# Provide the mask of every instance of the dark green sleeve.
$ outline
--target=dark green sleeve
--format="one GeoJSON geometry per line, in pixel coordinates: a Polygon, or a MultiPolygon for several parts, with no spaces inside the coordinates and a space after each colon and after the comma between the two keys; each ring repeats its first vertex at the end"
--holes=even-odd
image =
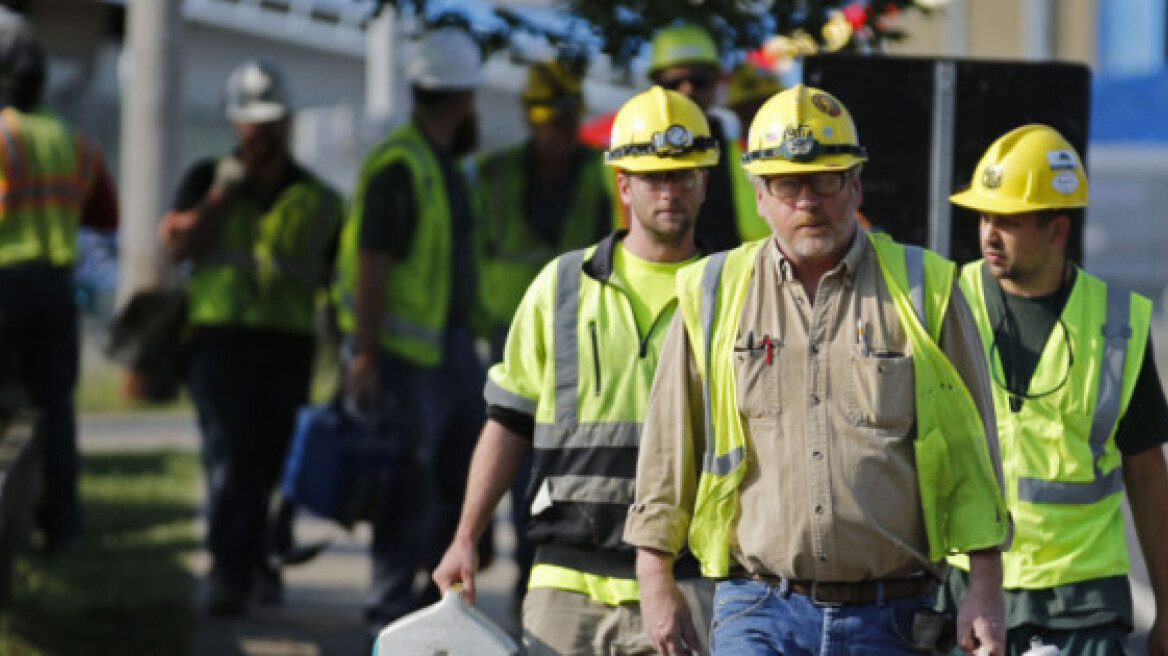
{"type": "Polygon", "coordinates": [[[1165,398],[1155,361],[1152,339],[1149,337],[1140,371],[1127,412],[1121,419],[1116,431],[1116,445],[1124,455],[1135,455],[1153,447],[1157,447],[1168,441],[1168,402],[1165,398]]]}
{"type": "Polygon", "coordinates": [[[368,182],[362,202],[359,247],[385,253],[396,259],[403,259],[408,255],[417,222],[416,205],[413,190],[413,183],[409,169],[404,162],[397,162],[386,167],[373,176],[368,182]]]}

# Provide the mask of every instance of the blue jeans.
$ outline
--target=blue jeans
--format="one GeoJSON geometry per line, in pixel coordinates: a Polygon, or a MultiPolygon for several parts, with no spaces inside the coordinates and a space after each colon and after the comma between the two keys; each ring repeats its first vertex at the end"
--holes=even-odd
{"type": "Polygon", "coordinates": [[[919,609],[932,608],[933,594],[890,600],[874,604],[838,606],[817,604],[808,597],[764,582],[750,579],[728,579],[718,583],[715,594],[711,639],[713,656],[882,656],[923,653],[911,649],[910,638],[913,616],[919,609]]]}
{"type": "Polygon", "coordinates": [[[438,592],[431,582],[423,590],[414,590],[415,573],[434,569],[452,539],[457,525],[472,453],[485,419],[484,383],[486,374],[474,349],[473,338],[465,329],[449,329],[445,339],[442,362],[435,368],[424,368],[390,355],[382,354],[379,376],[387,408],[383,422],[391,439],[399,440],[404,457],[399,470],[382,489],[373,530],[373,582],[364,611],[367,622],[382,626],[405,614],[438,600],[438,592]]]}

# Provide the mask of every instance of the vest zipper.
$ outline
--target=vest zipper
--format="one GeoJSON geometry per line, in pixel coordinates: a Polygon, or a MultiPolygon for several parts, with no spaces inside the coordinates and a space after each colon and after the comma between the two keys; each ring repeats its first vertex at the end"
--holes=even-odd
{"type": "Polygon", "coordinates": [[[600,390],[601,374],[597,330],[595,321],[589,321],[589,327],[592,344],[592,351],[595,377],[594,392],[596,396],[600,396],[600,390]]]}

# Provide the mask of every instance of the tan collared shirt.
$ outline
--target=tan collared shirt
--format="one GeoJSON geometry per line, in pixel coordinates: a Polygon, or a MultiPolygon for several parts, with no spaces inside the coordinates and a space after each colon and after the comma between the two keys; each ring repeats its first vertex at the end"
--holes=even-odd
{"type": "MultiPolygon", "coordinates": [[[[746,473],[740,489],[740,514],[732,535],[731,558],[746,571],[803,580],[850,581],[911,575],[926,570],[928,547],[922,518],[913,449],[915,411],[911,354],[870,240],[860,231],[841,263],[822,278],[813,304],[772,238],[761,250],[745,298],[736,341],[736,370],[739,407],[746,431],[746,473]]],[[[685,544],[705,444],[701,386],[680,313],[673,321],[662,350],[642,436],[635,501],[626,525],[625,540],[635,545],[676,554],[685,544]]],[[[966,383],[989,430],[995,427],[985,362],[974,318],[955,286],[943,322],[940,345],[966,383]]]]}

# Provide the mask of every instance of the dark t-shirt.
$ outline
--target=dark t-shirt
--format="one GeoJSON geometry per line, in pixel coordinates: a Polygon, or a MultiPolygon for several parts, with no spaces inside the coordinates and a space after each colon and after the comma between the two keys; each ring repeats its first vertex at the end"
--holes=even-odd
{"type": "MultiPolygon", "coordinates": [[[[1066,339],[1067,335],[1059,319],[1078,270],[1072,269],[1073,274],[1058,292],[1044,297],[1028,298],[1006,293],[995,278],[983,266],[982,275],[988,315],[995,332],[995,351],[1001,358],[1003,371],[997,369],[991,359],[990,366],[994,385],[1009,390],[1027,390],[1045,345],[1054,330],[1056,339],[1066,339]]],[[[1152,339],[1148,339],[1139,373],[1128,410],[1120,420],[1116,434],[1116,446],[1123,454],[1133,455],[1168,442],[1168,402],[1165,398],[1155,361],[1152,339]]],[[[1049,390],[1030,390],[1039,395],[1049,390]]]]}
{"type": "MultiPolygon", "coordinates": [[[[526,184],[525,213],[529,228],[546,243],[554,246],[559,243],[560,235],[570,209],[569,205],[576,193],[580,170],[587,157],[601,157],[597,152],[581,146],[574,154],[569,172],[563,178],[560,185],[554,188],[545,187],[538,184],[526,184]]],[[[598,203],[594,241],[602,238],[611,230],[611,204],[607,202],[598,203]]],[[[527,173],[527,180],[534,180],[532,149],[531,142],[524,147],[524,169],[527,173]]]]}
{"type": "Polygon", "coordinates": [[[695,226],[695,239],[705,253],[710,254],[736,247],[742,242],[738,232],[735,206],[729,166],[740,166],[739,162],[729,162],[726,156],[728,150],[726,146],[727,140],[720,122],[714,117],[708,117],[712,134],[719,143],[721,154],[718,164],[707,169],[709,173],[705,200],[700,209],[695,226]]]}
{"type": "MultiPolygon", "coordinates": [[[[369,180],[363,202],[359,242],[360,247],[384,253],[398,260],[408,257],[418,220],[417,201],[414,194],[410,170],[404,162],[397,162],[384,168],[369,180]]],[[[432,149],[441,167],[451,214],[452,244],[452,284],[448,326],[465,326],[475,299],[476,273],[471,231],[473,227],[466,183],[454,159],[436,149],[432,149]]]]}

